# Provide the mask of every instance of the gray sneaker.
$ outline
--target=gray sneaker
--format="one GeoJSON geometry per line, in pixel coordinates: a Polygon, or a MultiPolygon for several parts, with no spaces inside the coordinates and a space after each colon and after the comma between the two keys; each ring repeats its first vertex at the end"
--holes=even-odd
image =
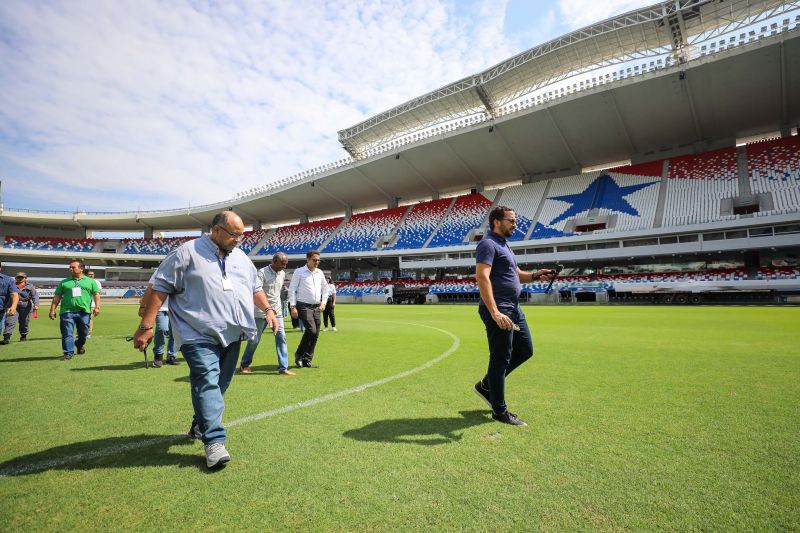
{"type": "Polygon", "coordinates": [[[205,451],[208,468],[213,468],[221,466],[230,461],[230,456],[225,447],[224,443],[220,442],[216,443],[205,445],[205,451]]]}

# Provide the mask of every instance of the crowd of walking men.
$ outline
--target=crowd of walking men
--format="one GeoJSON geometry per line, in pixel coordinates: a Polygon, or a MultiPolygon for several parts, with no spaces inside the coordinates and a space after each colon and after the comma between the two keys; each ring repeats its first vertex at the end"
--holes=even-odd
{"type": "MultiPolygon", "coordinates": [[[[284,274],[289,261],[285,253],[275,253],[270,264],[259,270],[238,246],[245,233],[243,221],[235,212],[225,211],[214,216],[209,233],[182,244],[168,254],[152,276],[139,308],[140,322],[132,338],[135,348],[144,351],[155,337],[155,367],[162,367],[165,350],[168,364],[178,364],[175,354],[179,349],[189,367],[193,415],[187,435],[203,441],[207,466],[212,469],[231,461],[225,445],[227,433],[222,423],[224,396],[236,371],[242,341],[248,341],[239,367],[242,374],[250,374],[254,354],[267,328],[273,333],[279,375],[296,376],[289,366],[284,320],[287,313],[302,324],[303,335],[293,356],[296,368],[317,368],[314,359],[323,314],[335,332],[335,287],[319,268],[321,254],[313,249],[306,254],[306,264],[295,270],[286,291],[284,274]]],[[[481,297],[478,312],[485,325],[490,354],[487,374],[474,385],[474,391],[491,409],[494,420],[516,426],[527,425],[505,407],[504,386],[506,377],[534,354],[529,328],[519,304],[520,283],[553,279],[554,271],[544,269],[529,273],[520,270],[506,240],[517,224],[514,209],[497,206],[489,214],[490,231],[476,249],[476,277],[481,297]]],[[[49,315],[54,320],[59,306],[64,361],[84,352],[92,317],[101,313],[100,286],[92,277],[84,276],[85,265],[78,259],[69,264],[71,276],[57,285],[49,315]]],[[[0,322],[20,324],[21,341],[26,339],[29,316],[39,307],[38,295],[21,271],[14,280],[0,273],[0,304],[5,311],[0,322]]],[[[2,343],[7,343],[11,330],[6,326],[2,343]]]]}
{"type": "MultiPolygon", "coordinates": [[[[284,321],[285,309],[281,300],[288,257],[277,252],[268,266],[257,271],[250,258],[237,247],[244,235],[244,222],[234,212],[226,211],[214,216],[209,233],[181,245],[167,255],[151,278],[140,308],[140,323],[133,336],[134,347],[144,351],[153,338],[159,315],[168,309],[170,337],[175,349],[180,350],[189,367],[193,413],[188,435],[203,441],[208,468],[220,467],[231,459],[225,446],[227,433],[222,421],[225,394],[236,370],[242,341],[247,341],[240,368],[243,374],[252,373],[250,365],[259,342],[268,328],[272,332],[278,359],[278,373],[285,376],[297,375],[289,367],[284,321]]],[[[313,362],[320,327],[320,313],[325,307],[330,289],[319,267],[320,255],[318,251],[308,251],[306,265],[294,271],[287,296],[290,315],[303,323],[304,332],[294,356],[296,368],[318,368],[313,362]]],[[[156,344],[156,361],[164,354],[156,344]]]]}
{"type": "MultiPolygon", "coordinates": [[[[0,322],[0,329],[3,333],[0,345],[9,345],[14,329],[18,326],[21,343],[27,340],[31,318],[36,318],[38,314],[38,308],[40,303],[38,291],[32,284],[28,283],[26,272],[19,272],[12,278],[0,272],[0,322]]],[[[0,271],[3,266],[0,262],[0,271]]]]}

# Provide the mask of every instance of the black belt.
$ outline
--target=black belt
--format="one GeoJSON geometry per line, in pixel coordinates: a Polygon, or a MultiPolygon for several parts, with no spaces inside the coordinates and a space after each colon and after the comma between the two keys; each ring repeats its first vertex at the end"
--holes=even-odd
{"type": "Polygon", "coordinates": [[[319,308],[320,306],[320,304],[313,303],[299,302],[296,304],[301,305],[301,304],[304,306],[314,308],[319,308]]]}

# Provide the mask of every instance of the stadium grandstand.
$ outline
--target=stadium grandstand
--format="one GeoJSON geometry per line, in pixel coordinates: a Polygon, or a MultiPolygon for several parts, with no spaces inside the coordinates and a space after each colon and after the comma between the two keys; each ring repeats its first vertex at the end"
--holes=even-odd
{"type": "Polygon", "coordinates": [[[475,301],[474,247],[488,229],[488,213],[494,205],[508,205],[516,209],[519,225],[510,242],[522,266],[566,265],[552,296],[539,283],[524,286],[528,300],[690,303],[725,301],[725,293],[758,294],[753,301],[800,302],[800,135],[800,2],[680,0],[654,4],[564,35],[337,132],[347,157],[312,170],[275,180],[216,204],[159,211],[88,213],[47,212],[0,207],[3,262],[24,265],[33,280],[55,280],[67,259],[76,255],[102,272],[110,287],[136,295],[163,256],[190,237],[158,237],[165,232],[195,233],[208,230],[213,215],[224,208],[238,212],[250,229],[240,246],[261,267],[278,251],[289,253],[291,269],[302,264],[307,249],[321,250],[324,267],[338,282],[340,302],[384,301],[390,287],[417,283],[433,302],[475,301]],[[95,238],[98,232],[129,232],[137,237],[95,238]]]}

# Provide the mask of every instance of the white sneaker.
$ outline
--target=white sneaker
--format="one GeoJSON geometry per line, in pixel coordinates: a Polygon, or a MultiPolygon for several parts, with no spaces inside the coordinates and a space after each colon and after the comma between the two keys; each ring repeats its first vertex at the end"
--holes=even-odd
{"type": "Polygon", "coordinates": [[[328,329],[326,326],[322,331],[324,332],[328,330],[328,329]]]}
{"type": "Polygon", "coordinates": [[[331,328],[334,330],[332,331],[338,331],[336,327],[331,328]]]}
{"type": "Polygon", "coordinates": [[[207,445],[205,445],[205,451],[207,462],[207,467],[210,468],[221,466],[230,461],[230,456],[225,447],[224,443],[219,442],[207,445]]]}

